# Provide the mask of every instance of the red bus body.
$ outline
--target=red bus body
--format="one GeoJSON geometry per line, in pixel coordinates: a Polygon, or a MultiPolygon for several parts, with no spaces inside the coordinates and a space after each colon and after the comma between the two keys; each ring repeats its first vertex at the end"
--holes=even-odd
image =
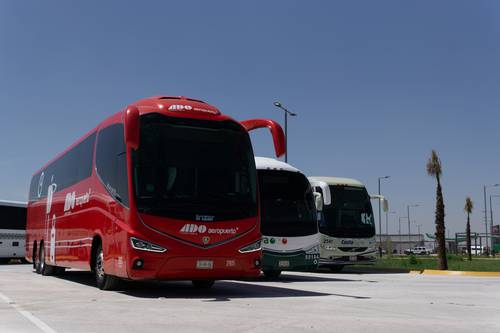
{"type": "Polygon", "coordinates": [[[281,155],[285,150],[282,129],[277,123],[267,120],[251,120],[241,124],[223,114],[216,108],[203,102],[182,97],[151,97],[137,102],[108,118],[34,174],[31,182],[26,235],[26,259],[34,262],[42,245],[45,252],[47,264],[54,266],[87,270],[92,270],[96,243],[102,244],[104,259],[104,271],[109,275],[131,280],[218,279],[254,277],[259,275],[261,254],[260,247],[252,251],[241,253],[241,249],[260,240],[260,213],[258,207],[254,216],[232,220],[210,221],[204,216],[193,219],[162,217],[139,212],[134,189],[134,177],[132,169],[132,155],[134,150],[141,146],[139,130],[142,117],[151,113],[167,116],[171,119],[191,119],[210,122],[228,122],[236,124],[247,137],[246,131],[260,127],[268,127],[272,133],[277,155],[281,155]],[[126,168],[128,203],[124,204],[114,196],[116,190],[102,180],[96,166],[96,151],[101,139],[101,131],[117,124],[119,129],[123,124],[126,153],[126,168]],[[166,251],[162,252],[133,248],[131,238],[146,242],[166,251]],[[82,178],[74,168],[68,171],[64,166],[73,165],[78,168],[87,163],[91,163],[90,175],[82,178]],[[74,159],[91,149],[91,161],[78,161],[74,159]],[[212,267],[199,266],[200,261],[213,263],[212,267]],[[142,261],[140,267],[136,267],[138,259],[142,261]],[[65,177],[64,184],[57,182],[65,177]]]}

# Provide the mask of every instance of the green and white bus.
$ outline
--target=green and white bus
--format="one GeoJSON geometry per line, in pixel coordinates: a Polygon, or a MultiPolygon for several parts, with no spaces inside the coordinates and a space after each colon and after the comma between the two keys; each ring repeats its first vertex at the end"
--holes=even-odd
{"type": "Polygon", "coordinates": [[[306,176],[297,169],[286,163],[270,158],[256,157],[255,159],[259,183],[259,188],[261,207],[261,223],[263,256],[262,261],[262,270],[265,276],[271,278],[276,278],[284,271],[312,271],[318,268],[319,254],[318,218],[315,201],[321,201],[321,195],[313,192],[306,176]]]}
{"type": "MultiPolygon", "coordinates": [[[[376,246],[374,217],[370,197],[364,185],[357,180],[348,178],[326,177],[308,177],[314,191],[322,194],[324,204],[319,220],[320,246],[320,266],[328,267],[333,271],[341,271],[345,265],[362,264],[372,264],[376,261],[377,250],[376,246]]],[[[383,201],[384,210],[387,210],[387,201],[380,195],[375,198],[383,201]]]]}

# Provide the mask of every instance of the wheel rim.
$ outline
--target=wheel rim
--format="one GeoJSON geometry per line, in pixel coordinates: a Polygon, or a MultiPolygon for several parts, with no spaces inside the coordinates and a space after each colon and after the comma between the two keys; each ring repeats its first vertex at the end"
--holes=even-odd
{"type": "Polygon", "coordinates": [[[101,249],[96,259],[96,265],[95,269],[97,277],[101,279],[102,278],[104,277],[103,258],[103,253],[101,249]]]}

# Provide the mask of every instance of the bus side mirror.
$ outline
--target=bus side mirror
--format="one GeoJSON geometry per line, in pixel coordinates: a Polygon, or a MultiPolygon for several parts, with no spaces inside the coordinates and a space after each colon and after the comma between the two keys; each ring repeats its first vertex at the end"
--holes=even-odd
{"type": "Polygon", "coordinates": [[[316,210],[319,212],[323,211],[323,197],[321,193],[317,192],[313,192],[315,202],[316,210]]]}
{"type": "Polygon", "coordinates": [[[125,112],[125,141],[127,145],[133,149],[137,149],[139,147],[140,139],[140,116],[138,108],[134,106],[129,106],[125,112]]]}
{"type": "Polygon", "coordinates": [[[382,207],[384,212],[388,212],[389,210],[389,204],[387,199],[386,198],[382,198],[382,207]]]}
{"type": "Polygon", "coordinates": [[[273,141],[274,143],[275,153],[277,157],[281,157],[285,153],[286,149],[285,138],[283,130],[281,126],[276,122],[272,120],[268,119],[252,119],[246,120],[241,122],[241,125],[249,132],[254,129],[267,127],[270,131],[272,135],[273,141]]]}
{"type": "Polygon", "coordinates": [[[375,194],[370,196],[372,200],[379,200],[381,204],[382,208],[384,212],[388,212],[389,210],[389,204],[387,199],[382,195],[379,195],[375,194]]]}

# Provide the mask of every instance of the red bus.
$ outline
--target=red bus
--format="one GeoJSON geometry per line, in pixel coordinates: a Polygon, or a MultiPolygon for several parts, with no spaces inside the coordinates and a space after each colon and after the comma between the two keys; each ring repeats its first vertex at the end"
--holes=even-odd
{"type": "Polygon", "coordinates": [[[271,131],[277,156],[281,156],[285,151],[283,130],[273,120],[257,119],[238,122],[220,112],[217,108],[201,101],[183,97],[168,97],[161,96],[143,99],[108,118],[33,175],[30,187],[26,236],[26,259],[33,263],[35,271],[43,275],[60,274],[66,267],[93,271],[99,289],[114,289],[121,279],[134,280],[192,280],[195,287],[211,287],[216,279],[252,277],[259,275],[261,263],[261,240],[256,171],[253,152],[248,132],[252,129],[266,127],[271,131]]]}

